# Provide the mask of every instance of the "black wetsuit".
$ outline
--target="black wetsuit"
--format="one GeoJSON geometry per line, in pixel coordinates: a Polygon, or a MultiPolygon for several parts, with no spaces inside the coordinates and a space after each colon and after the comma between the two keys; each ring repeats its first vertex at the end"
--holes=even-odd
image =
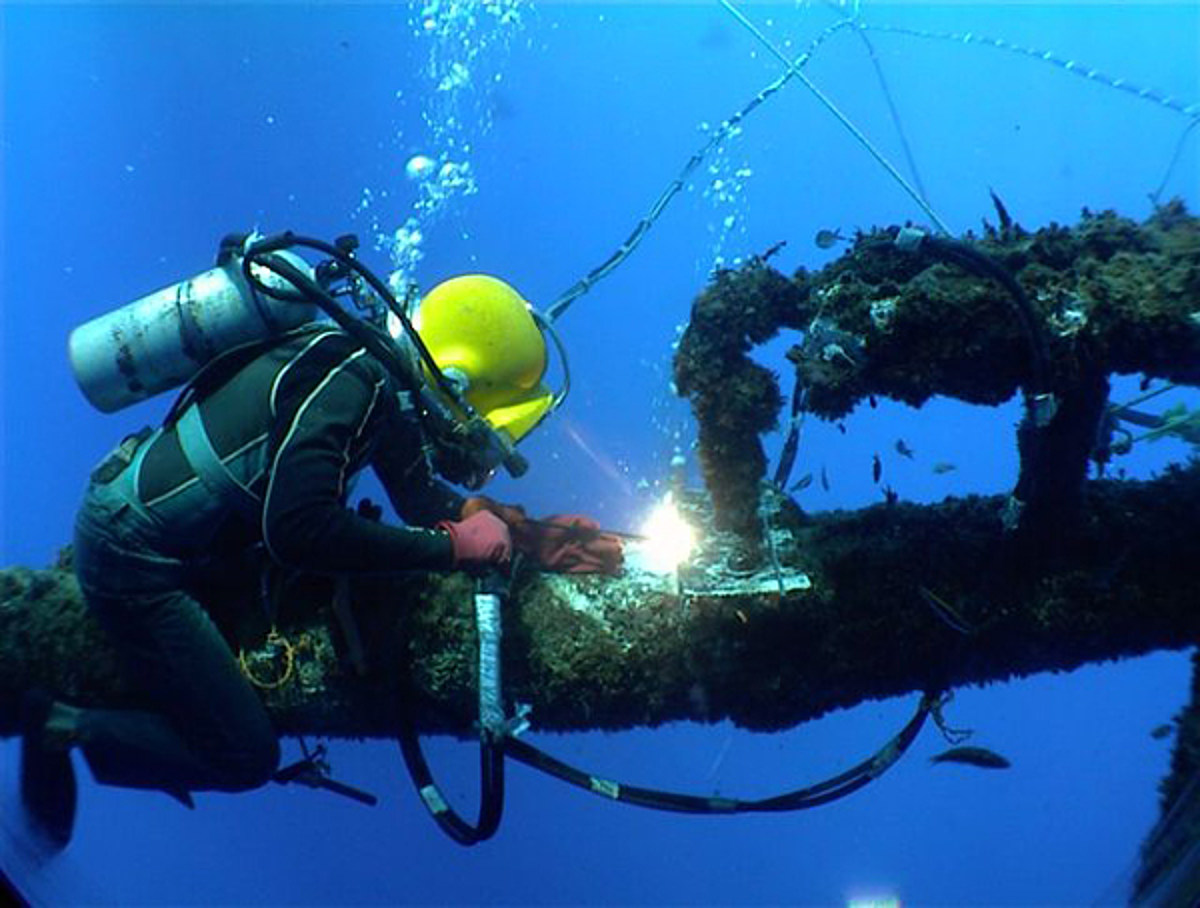
{"type": "MultiPolygon", "coordinates": [[[[199,408],[212,443],[228,468],[263,502],[260,524],[250,527],[219,503],[175,515],[175,536],[183,554],[206,548],[214,535],[247,535],[247,541],[262,540],[278,563],[317,572],[356,573],[418,568],[449,568],[453,557],[447,534],[388,526],[358,516],[344,505],[350,481],[368,464],[374,467],[397,513],[410,524],[427,526],[459,511],[463,499],[435,479],[422,452],[423,437],[415,417],[402,411],[399,392],[385,369],[353,340],[335,328],[301,331],[251,362],[202,401],[199,408]]],[[[138,496],[153,511],[172,510],[172,499],[185,498],[198,481],[182,452],[173,428],[152,440],[138,479],[138,496]]]]}
{"type": "Polygon", "coordinates": [[[127,468],[94,476],[76,524],[75,565],[85,600],[110,633],[135,681],[151,698],[156,710],[85,710],[80,722],[81,748],[99,782],[132,787],[160,788],[179,795],[190,790],[243,790],[268,782],[278,762],[278,740],[257,694],[242,675],[236,659],[196,597],[197,577],[219,572],[260,542],[275,563],[316,573],[347,574],[450,568],[454,557],[447,533],[419,527],[458,517],[463,498],[433,477],[419,423],[388,373],[349,336],[331,327],[297,330],[206,390],[197,404],[210,443],[227,470],[252,496],[239,508],[194,471],[179,441],[177,424],[157,431],[141,444],[127,468]],[[390,526],[362,517],[346,506],[352,480],[368,464],[375,469],[397,513],[412,526],[390,526]]]}

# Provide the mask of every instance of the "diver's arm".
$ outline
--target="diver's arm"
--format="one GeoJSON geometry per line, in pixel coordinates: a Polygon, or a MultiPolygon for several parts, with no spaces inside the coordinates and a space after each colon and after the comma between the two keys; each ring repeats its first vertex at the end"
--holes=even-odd
{"type": "Polygon", "coordinates": [[[360,348],[348,349],[314,375],[297,377],[279,395],[291,404],[279,408],[284,415],[272,429],[272,459],[263,512],[262,535],[269,552],[280,563],[313,572],[344,573],[372,573],[417,569],[448,569],[454,560],[450,536],[440,531],[389,526],[361,517],[343,505],[348,480],[363,464],[354,462],[370,446],[370,434],[380,430],[380,409],[389,393],[385,373],[360,348]]]}
{"type": "Polygon", "coordinates": [[[372,459],[372,465],[395,511],[406,523],[430,527],[439,521],[460,519],[464,498],[434,476],[431,466],[422,449],[424,439],[420,426],[415,419],[404,415],[394,399],[380,402],[384,421],[372,459]]]}

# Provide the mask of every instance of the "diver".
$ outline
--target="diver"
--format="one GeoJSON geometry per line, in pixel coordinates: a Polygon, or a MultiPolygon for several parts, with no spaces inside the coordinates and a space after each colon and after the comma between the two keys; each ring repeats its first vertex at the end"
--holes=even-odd
{"type": "MultiPolygon", "coordinates": [[[[72,835],[76,796],[70,749],[78,746],[98,783],[164,791],[191,807],[190,791],[248,791],[271,781],[280,757],[279,739],[262,702],[209,611],[201,593],[236,576],[256,577],[262,562],[305,572],[338,576],[507,565],[524,511],[481,496],[465,498],[436,476],[474,490],[491,474],[426,431],[420,410],[390,372],[352,336],[330,322],[312,322],[286,331],[223,375],[194,380],[161,427],[131,436],[94,470],[74,530],[74,567],[84,600],[118,651],[125,674],[152,709],[77,708],[37,689],[24,699],[21,792],[27,812],[52,849],[64,848],[72,835]],[[370,465],[405,526],[391,526],[359,514],[347,504],[353,480],[370,465]]],[[[478,415],[514,442],[530,431],[553,406],[555,396],[542,381],[547,361],[546,339],[517,290],[489,275],[464,275],[435,286],[419,304],[419,334],[441,367],[452,365],[478,415]]]]}

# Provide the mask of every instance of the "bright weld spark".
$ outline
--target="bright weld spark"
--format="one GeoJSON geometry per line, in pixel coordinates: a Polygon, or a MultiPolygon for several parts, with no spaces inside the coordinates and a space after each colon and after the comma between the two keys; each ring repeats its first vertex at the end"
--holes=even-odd
{"type": "Polygon", "coordinates": [[[679,512],[669,493],[653,510],[642,526],[641,533],[646,538],[641,547],[647,569],[662,573],[672,572],[690,556],[695,544],[695,532],[679,512]]]}

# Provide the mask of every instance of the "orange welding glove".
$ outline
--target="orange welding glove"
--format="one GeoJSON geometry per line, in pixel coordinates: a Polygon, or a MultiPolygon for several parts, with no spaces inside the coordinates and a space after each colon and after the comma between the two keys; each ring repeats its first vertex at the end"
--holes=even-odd
{"type": "Polygon", "coordinates": [[[525,552],[530,552],[530,541],[527,537],[530,528],[525,510],[522,506],[503,504],[487,496],[473,496],[465,499],[461,509],[461,519],[465,519],[477,513],[485,511],[495,515],[505,522],[510,531],[515,549],[525,552]]]}
{"type": "Polygon", "coordinates": [[[524,508],[517,505],[509,505],[498,502],[488,496],[473,496],[465,499],[461,509],[460,519],[464,520],[474,514],[481,511],[489,511],[502,519],[511,529],[523,523],[527,518],[524,508]]]}
{"type": "Polygon", "coordinates": [[[533,558],[543,570],[566,573],[596,573],[615,574],[620,572],[623,564],[622,540],[617,536],[601,532],[598,522],[584,515],[553,515],[543,520],[529,521],[524,525],[521,540],[514,543],[533,558]]]}
{"type": "Polygon", "coordinates": [[[508,527],[501,519],[488,511],[479,511],[458,522],[444,521],[437,524],[437,528],[448,533],[452,543],[455,567],[475,568],[491,565],[504,565],[510,561],[512,549],[512,542],[508,527]]]}

